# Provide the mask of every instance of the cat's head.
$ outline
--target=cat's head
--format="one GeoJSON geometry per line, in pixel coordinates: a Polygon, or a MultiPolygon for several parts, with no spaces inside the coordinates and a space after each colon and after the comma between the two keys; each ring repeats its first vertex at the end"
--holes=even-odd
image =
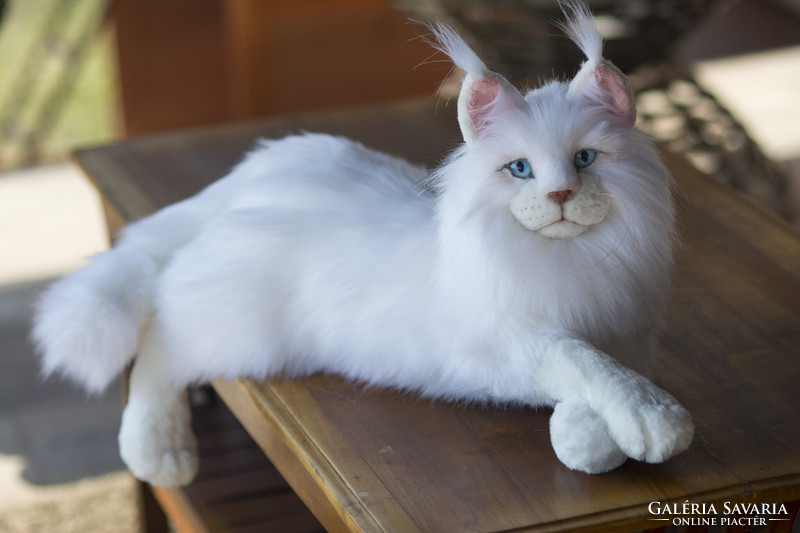
{"type": "MultiPolygon", "coordinates": [[[[636,113],[634,96],[628,78],[602,56],[602,39],[587,8],[577,3],[566,7],[567,21],[563,27],[588,58],[573,79],[566,82],[556,81],[523,94],[499,74],[490,71],[471,48],[451,29],[439,26],[435,31],[439,46],[466,73],[458,100],[458,118],[465,144],[459,154],[458,176],[450,176],[454,183],[442,184],[449,194],[462,197],[468,210],[495,210],[512,216],[525,229],[550,239],[567,239],[576,237],[604,223],[623,200],[639,201],[639,185],[633,175],[642,172],[642,151],[649,151],[643,165],[658,169],[658,164],[647,159],[653,152],[647,141],[634,127],[636,113]]],[[[657,186],[658,194],[663,195],[664,187],[657,186]]],[[[644,190],[645,197],[655,192],[644,190]]]]}

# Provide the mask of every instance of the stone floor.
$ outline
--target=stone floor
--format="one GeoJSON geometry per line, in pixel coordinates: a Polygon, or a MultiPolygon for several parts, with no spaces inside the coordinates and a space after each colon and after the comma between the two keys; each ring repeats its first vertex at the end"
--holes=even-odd
{"type": "Polygon", "coordinates": [[[137,531],[133,480],[125,470],[117,452],[116,431],[121,409],[121,393],[117,384],[100,397],[90,398],[66,383],[56,380],[43,381],[39,376],[38,364],[27,336],[35,299],[53,277],[79,266],[86,258],[104,247],[106,238],[97,196],[74,166],[63,165],[0,173],[0,532],[75,532],[112,531],[124,533],[137,531]]]}

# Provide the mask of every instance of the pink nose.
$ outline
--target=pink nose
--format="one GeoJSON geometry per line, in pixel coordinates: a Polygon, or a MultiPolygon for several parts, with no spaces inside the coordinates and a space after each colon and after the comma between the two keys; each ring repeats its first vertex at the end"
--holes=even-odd
{"type": "Polygon", "coordinates": [[[559,204],[564,204],[573,191],[569,190],[563,190],[561,191],[556,191],[548,193],[547,196],[552,199],[559,204]]]}

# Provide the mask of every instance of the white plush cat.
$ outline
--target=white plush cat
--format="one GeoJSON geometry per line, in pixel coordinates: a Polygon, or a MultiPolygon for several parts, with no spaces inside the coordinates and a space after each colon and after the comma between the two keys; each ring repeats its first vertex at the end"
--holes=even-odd
{"type": "Polygon", "coordinates": [[[211,379],[333,372],[374,386],[393,387],[445,399],[555,406],[551,421],[551,441],[559,459],[571,468],[596,474],[619,466],[627,457],[657,463],[687,448],[694,432],[690,416],[671,396],[634,371],[649,373],[654,355],[654,338],[668,289],[674,233],[671,181],[649,140],[634,128],[635,108],[629,81],[601,56],[602,40],[584,6],[571,6],[566,30],[588,58],[570,82],[554,82],[523,94],[487,67],[453,31],[443,26],[436,31],[440,46],[466,74],[457,105],[464,142],[433,173],[342,138],[311,134],[264,142],[227,176],[198,194],[127,227],[115,248],[53,286],[43,297],[33,332],[48,374],[57,370],[93,391],[101,391],[137,353],[119,439],[121,455],[135,475],[156,485],[181,485],[193,479],[197,460],[184,387],[211,379]]]}

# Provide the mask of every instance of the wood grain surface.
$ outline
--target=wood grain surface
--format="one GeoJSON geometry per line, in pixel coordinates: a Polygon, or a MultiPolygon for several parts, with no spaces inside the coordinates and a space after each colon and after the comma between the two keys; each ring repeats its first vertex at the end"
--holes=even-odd
{"type": "MultiPolygon", "coordinates": [[[[549,410],[471,406],[434,402],[391,391],[370,389],[334,376],[318,375],[300,380],[216,382],[215,388],[290,484],[329,531],[595,531],[660,527],[647,510],[650,502],[776,502],[800,499],[800,239],[796,231],[752,202],[703,178],[677,157],[668,153],[664,158],[679,183],[680,242],[661,348],[660,385],[676,396],[694,415],[697,431],[690,450],[663,464],[652,465],[631,461],[609,474],[592,476],[567,470],[555,457],[548,439],[549,410]]],[[[350,135],[370,146],[431,164],[458,141],[452,104],[412,103],[236,125],[220,129],[161,135],[78,152],[76,158],[110,203],[128,221],[193,193],[225,173],[260,136],[274,137],[302,129],[350,135]]]]}

